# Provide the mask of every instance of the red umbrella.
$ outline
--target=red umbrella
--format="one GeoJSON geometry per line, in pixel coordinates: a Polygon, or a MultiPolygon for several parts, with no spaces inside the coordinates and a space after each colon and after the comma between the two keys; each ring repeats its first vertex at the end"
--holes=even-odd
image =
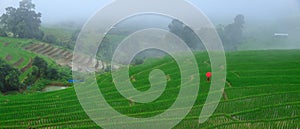
{"type": "Polygon", "coordinates": [[[206,75],[207,78],[209,78],[213,75],[212,74],[211,72],[207,72],[206,75]]]}

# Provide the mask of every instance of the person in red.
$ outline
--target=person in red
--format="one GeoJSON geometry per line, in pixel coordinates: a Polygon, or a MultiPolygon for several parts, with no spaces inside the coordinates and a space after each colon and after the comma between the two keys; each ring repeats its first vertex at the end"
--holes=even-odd
{"type": "Polygon", "coordinates": [[[210,81],[212,74],[211,72],[207,72],[206,75],[208,83],[209,81],[210,83],[210,81]]]}

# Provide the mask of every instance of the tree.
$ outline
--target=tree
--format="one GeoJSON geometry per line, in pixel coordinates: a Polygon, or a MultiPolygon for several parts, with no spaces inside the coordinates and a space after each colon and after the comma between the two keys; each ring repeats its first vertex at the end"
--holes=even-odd
{"type": "Polygon", "coordinates": [[[3,92],[11,91],[16,90],[20,90],[18,89],[22,88],[22,84],[20,82],[19,78],[20,72],[19,70],[12,67],[6,63],[2,60],[0,60],[0,91],[3,92]]]}
{"type": "Polygon", "coordinates": [[[245,23],[244,16],[242,15],[237,15],[234,20],[234,23],[227,25],[224,29],[223,36],[223,41],[225,49],[226,50],[237,50],[237,45],[241,43],[243,39],[243,26],[245,23]]]}
{"type": "Polygon", "coordinates": [[[7,35],[5,31],[3,31],[5,30],[0,27],[0,36],[5,37],[7,37],[7,35]]]}
{"type": "Polygon", "coordinates": [[[77,38],[79,35],[81,30],[80,29],[76,29],[78,30],[74,31],[71,37],[71,41],[72,41],[76,42],[77,38]]]}
{"type": "Polygon", "coordinates": [[[169,25],[169,31],[174,34],[181,38],[191,49],[196,50],[204,50],[205,48],[198,36],[195,33],[191,28],[187,26],[183,23],[180,21],[176,19],[174,19],[169,25]]]}
{"type": "Polygon", "coordinates": [[[46,78],[52,80],[59,79],[60,77],[59,72],[57,70],[53,68],[49,68],[46,73],[46,78]]]}
{"type": "Polygon", "coordinates": [[[6,8],[6,13],[1,16],[0,19],[0,24],[1,29],[7,33],[12,32],[14,37],[25,38],[31,38],[42,39],[44,34],[43,33],[39,28],[41,24],[41,13],[37,13],[34,11],[35,7],[35,5],[30,1],[32,0],[23,0],[19,2],[19,7],[17,8],[10,7],[6,8]]]}
{"type": "Polygon", "coordinates": [[[44,41],[48,43],[53,43],[53,44],[57,42],[57,39],[54,35],[50,34],[46,34],[43,39],[43,41],[44,41]]]}
{"type": "Polygon", "coordinates": [[[31,73],[27,75],[27,77],[24,81],[23,83],[27,86],[34,84],[37,79],[39,73],[38,72],[38,68],[36,66],[32,66],[32,72],[31,73]]]}
{"type": "Polygon", "coordinates": [[[35,57],[33,61],[33,66],[36,66],[38,69],[38,77],[45,75],[47,71],[48,65],[48,63],[43,59],[39,57],[35,57]]]}

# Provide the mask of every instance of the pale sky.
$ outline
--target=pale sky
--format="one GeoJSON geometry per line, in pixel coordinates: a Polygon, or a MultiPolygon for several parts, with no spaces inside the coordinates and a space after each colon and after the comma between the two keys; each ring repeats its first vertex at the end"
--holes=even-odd
{"type": "MultiPolygon", "coordinates": [[[[239,14],[243,14],[248,19],[256,20],[263,19],[267,20],[269,19],[273,20],[277,18],[284,17],[289,17],[300,16],[300,0],[187,0],[199,7],[212,21],[217,22],[222,20],[226,22],[231,22],[235,15],[239,14]]],[[[94,14],[98,10],[102,7],[106,5],[111,0],[33,0],[33,2],[36,6],[36,10],[42,13],[42,21],[48,23],[66,21],[85,21],[94,14]]],[[[9,6],[17,6],[19,1],[20,0],[0,0],[0,14],[2,14],[5,8],[9,6]]]]}

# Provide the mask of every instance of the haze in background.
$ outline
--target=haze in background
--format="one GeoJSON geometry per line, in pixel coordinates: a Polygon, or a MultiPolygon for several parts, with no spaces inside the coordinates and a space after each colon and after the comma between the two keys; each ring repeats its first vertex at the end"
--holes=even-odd
{"type": "MultiPolygon", "coordinates": [[[[254,39],[250,42],[258,41],[269,42],[262,45],[245,45],[240,48],[245,49],[265,49],[272,48],[270,49],[285,48],[300,48],[300,42],[299,38],[300,32],[300,0],[188,0],[192,3],[199,7],[211,20],[216,25],[227,25],[233,22],[234,17],[238,14],[244,14],[246,23],[245,26],[245,34],[249,37],[254,39]],[[273,33],[289,33],[289,38],[282,42],[282,44],[278,43],[277,44],[273,43],[273,33]]],[[[36,10],[42,13],[42,19],[43,25],[72,24],[79,26],[79,27],[102,7],[109,3],[111,0],[31,0],[36,6],[36,10]]],[[[161,24],[166,27],[166,23],[170,21],[157,17],[140,18],[136,17],[136,19],[131,21],[137,26],[139,26],[135,23],[146,24],[161,24]]],[[[4,12],[5,7],[12,6],[18,6],[19,0],[0,0],[0,15],[4,12]]],[[[128,23],[130,26],[130,19],[128,23]]]]}
{"type": "MultiPolygon", "coordinates": [[[[249,0],[245,1],[237,0],[188,0],[192,3],[199,7],[213,22],[217,23],[221,23],[225,22],[230,23],[236,14],[244,14],[248,21],[274,20],[286,17],[300,16],[300,0],[249,0]]],[[[77,21],[84,22],[96,12],[100,8],[106,5],[111,0],[33,0],[33,2],[36,6],[36,10],[44,15],[42,17],[43,23],[54,23],[68,21],[77,21]]],[[[18,6],[19,0],[0,0],[0,15],[5,11],[4,9],[9,6],[18,6]]]]}

